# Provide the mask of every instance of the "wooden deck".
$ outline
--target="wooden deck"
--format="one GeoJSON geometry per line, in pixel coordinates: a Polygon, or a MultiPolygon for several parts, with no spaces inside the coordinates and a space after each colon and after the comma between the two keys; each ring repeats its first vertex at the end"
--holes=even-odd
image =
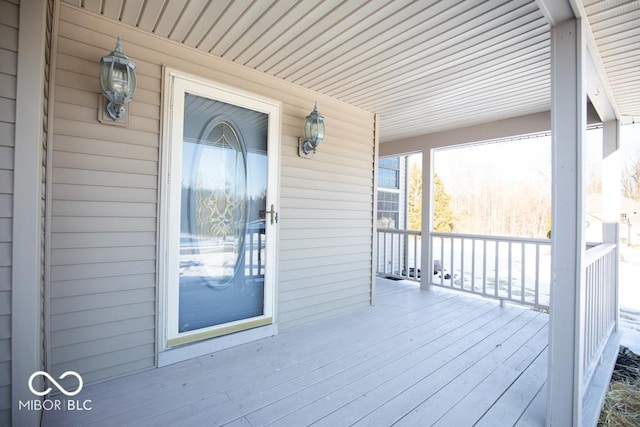
{"type": "Polygon", "coordinates": [[[283,332],[277,336],[173,365],[86,387],[73,400],[91,399],[92,411],[46,411],[44,426],[99,425],[109,426],[122,425],[162,426],[170,425],[211,426],[215,425],[242,426],[272,425],[279,426],[429,426],[517,426],[543,425],[545,420],[548,328],[548,315],[530,309],[508,305],[502,309],[497,301],[476,298],[438,288],[431,292],[421,292],[416,284],[379,279],[377,286],[376,307],[283,332]]]}

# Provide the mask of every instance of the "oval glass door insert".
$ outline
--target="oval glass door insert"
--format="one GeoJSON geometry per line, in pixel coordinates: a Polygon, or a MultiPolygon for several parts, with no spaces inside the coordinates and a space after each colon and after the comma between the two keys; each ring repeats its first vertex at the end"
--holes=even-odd
{"type": "Polygon", "coordinates": [[[264,310],[264,276],[254,274],[254,263],[261,259],[262,245],[264,241],[264,222],[260,218],[260,212],[264,212],[266,188],[266,141],[267,115],[191,94],[185,94],[184,135],[182,149],[178,333],[187,332],[263,315],[264,310]]]}

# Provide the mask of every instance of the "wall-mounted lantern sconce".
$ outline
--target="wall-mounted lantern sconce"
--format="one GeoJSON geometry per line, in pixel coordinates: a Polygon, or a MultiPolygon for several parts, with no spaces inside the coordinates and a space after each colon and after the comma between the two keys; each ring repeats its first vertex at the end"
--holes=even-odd
{"type": "Polygon", "coordinates": [[[102,57],[101,61],[100,82],[103,94],[109,101],[105,108],[108,116],[115,121],[125,116],[125,104],[131,100],[135,92],[137,83],[135,71],[135,66],[122,51],[122,41],[119,35],[114,51],[109,54],[102,57]]]}
{"type": "Polygon", "coordinates": [[[323,141],[325,134],[325,128],[324,117],[318,111],[318,105],[316,100],[314,110],[306,117],[304,129],[304,138],[299,138],[299,156],[308,158],[314,155],[318,146],[323,141]]]}

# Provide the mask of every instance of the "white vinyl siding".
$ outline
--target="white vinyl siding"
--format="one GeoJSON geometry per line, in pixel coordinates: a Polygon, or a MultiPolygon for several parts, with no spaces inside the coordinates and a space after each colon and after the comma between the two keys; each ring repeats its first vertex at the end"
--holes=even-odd
{"type": "Polygon", "coordinates": [[[15,113],[18,36],[19,8],[17,3],[5,0],[0,0],[0,425],[11,425],[11,332],[12,246],[13,178],[14,162],[15,124],[15,113]]]}
{"type": "Polygon", "coordinates": [[[154,366],[155,359],[157,262],[156,251],[162,65],[282,102],[282,124],[280,178],[277,320],[280,330],[370,305],[373,207],[374,115],[299,87],[163,39],[61,4],[56,78],[51,233],[51,352],[54,375],[71,368],[80,372],[87,383],[154,366]],[[99,58],[113,49],[116,34],[123,36],[123,50],[137,66],[138,87],[133,101],[126,106],[130,113],[129,128],[100,124],[97,120],[99,58]],[[327,137],[312,160],[298,158],[298,137],[316,98],[327,123],[327,137]]]}

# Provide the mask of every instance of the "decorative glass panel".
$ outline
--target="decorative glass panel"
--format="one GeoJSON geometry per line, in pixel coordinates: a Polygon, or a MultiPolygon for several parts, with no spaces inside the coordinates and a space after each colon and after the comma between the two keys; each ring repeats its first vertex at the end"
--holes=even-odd
{"type": "Polygon", "coordinates": [[[178,332],[185,332],[258,316],[264,314],[264,272],[265,224],[267,173],[267,114],[254,111],[190,94],[185,94],[184,133],[182,153],[178,332]]]}

